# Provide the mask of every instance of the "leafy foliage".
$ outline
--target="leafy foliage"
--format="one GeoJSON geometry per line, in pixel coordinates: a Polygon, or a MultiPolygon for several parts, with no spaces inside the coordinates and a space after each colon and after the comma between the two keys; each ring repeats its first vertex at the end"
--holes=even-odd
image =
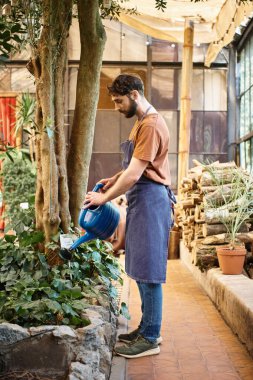
{"type": "Polygon", "coordinates": [[[18,20],[12,19],[14,20],[8,19],[8,20],[3,17],[0,17],[0,64],[6,62],[9,58],[10,53],[18,49],[23,40],[22,36],[25,32],[24,25],[18,20]]]}
{"type": "Polygon", "coordinates": [[[29,129],[25,131],[29,134],[31,134],[30,128],[31,129],[35,129],[35,124],[34,120],[35,114],[35,107],[36,103],[35,98],[28,93],[22,93],[21,98],[18,102],[17,106],[16,119],[15,132],[17,133],[22,127],[26,127],[29,129]]]}
{"type": "Polygon", "coordinates": [[[155,7],[156,9],[164,11],[166,9],[167,5],[167,1],[165,0],[156,0],[155,4],[156,2],[155,7]]]}
{"type": "MultiPolygon", "coordinates": [[[[117,305],[115,301],[117,294],[116,288],[112,285],[112,281],[121,281],[121,270],[118,263],[114,257],[107,253],[108,244],[97,240],[82,245],[75,251],[73,261],[58,266],[50,267],[47,262],[45,257],[37,248],[38,243],[43,242],[44,238],[42,232],[24,231],[17,236],[6,235],[0,242],[0,322],[6,321],[28,327],[49,324],[64,324],[74,326],[83,326],[90,323],[84,316],[84,310],[93,303],[109,307],[116,313],[117,305]]],[[[124,304],[122,313],[128,314],[124,304]]]]}
{"type": "MultiPolygon", "coordinates": [[[[43,232],[34,231],[34,207],[35,173],[34,168],[29,160],[22,158],[22,153],[14,150],[9,158],[5,158],[3,173],[3,178],[5,193],[4,199],[7,205],[7,213],[10,228],[16,230],[17,236],[7,235],[0,242],[0,321],[7,321],[25,326],[48,324],[64,324],[76,326],[82,326],[89,323],[83,315],[84,309],[94,303],[112,308],[114,312],[118,313],[117,294],[117,289],[112,283],[122,282],[121,275],[121,270],[115,258],[106,251],[111,250],[110,244],[96,240],[81,246],[73,253],[73,261],[58,266],[50,267],[47,262],[46,257],[37,249],[44,240],[43,232]],[[21,201],[29,202],[29,210],[20,209],[21,201]]],[[[59,236],[57,236],[48,248],[59,249],[58,244],[59,236]]],[[[122,304],[120,313],[129,318],[126,305],[122,304]]]]}
{"type": "Polygon", "coordinates": [[[1,174],[3,185],[3,198],[5,205],[5,219],[7,222],[6,230],[11,228],[18,232],[22,232],[27,227],[32,226],[34,219],[35,184],[36,180],[36,169],[34,164],[29,159],[25,151],[20,151],[13,149],[7,152],[1,156],[5,156],[1,174]],[[28,207],[25,209],[20,207],[20,203],[27,203],[28,207]]]}
{"type": "MultiPolygon", "coordinates": [[[[1,31],[6,34],[7,40],[8,45],[6,45],[3,57],[5,60],[8,59],[11,52],[16,50],[20,50],[25,47],[27,43],[32,46],[36,46],[38,41],[41,29],[41,24],[40,20],[42,13],[42,4],[41,0],[16,0],[15,6],[11,6],[9,14],[1,17],[0,19],[1,31]],[[7,31],[9,31],[9,35],[7,35],[7,31]]],[[[9,4],[9,0],[4,0],[0,2],[3,4],[9,4]]],[[[0,41],[1,43],[1,36],[0,41]]]]}
{"type": "Polygon", "coordinates": [[[129,9],[124,7],[123,4],[128,2],[128,0],[117,0],[107,1],[108,5],[106,5],[104,1],[100,0],[99,3],[101,18],[103,19],[107,17],[111,17],[109,18],[117,20],[119,16],[122,11],[129,14],[136,14],[137,12],[136,8],[133,8],[129,9]]]}

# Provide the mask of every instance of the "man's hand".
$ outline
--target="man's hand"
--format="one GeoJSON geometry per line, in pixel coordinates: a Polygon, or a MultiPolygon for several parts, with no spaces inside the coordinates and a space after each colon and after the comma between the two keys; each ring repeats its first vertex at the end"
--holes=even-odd
{"type": "Polygon", "coordinates": [[[86,209],[92,206],[99,206],[104,204],[105,202],[106,204],[105,196],[103,193],[93,192],[88,192],[85,197],[83,208],[86,209]]]}
{"type": "Polygon", "coordinates": [[[99,183],[103,183],[104,185],[102,189],[100,190],[103,192],[107,191],[108,189],[114,185],[121,174],[123,172],[119,172],[121,173],[118,173],[112,177],[103,179],[100,180],[99,183]]]}

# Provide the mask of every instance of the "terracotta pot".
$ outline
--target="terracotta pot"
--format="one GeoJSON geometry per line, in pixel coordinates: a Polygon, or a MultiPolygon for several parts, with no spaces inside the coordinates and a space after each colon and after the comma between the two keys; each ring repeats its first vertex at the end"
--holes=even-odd
{"type": "Polygon", "coordinates": [[[223,274],[236,275],[241,274],[243,270],[244,260],[245,262],[246,249],[242,246],[237,246],[233,249],[227,246],[219,246],[221,247],[216,247],[216,250],[218,258],[219,264],[223,274]]]}

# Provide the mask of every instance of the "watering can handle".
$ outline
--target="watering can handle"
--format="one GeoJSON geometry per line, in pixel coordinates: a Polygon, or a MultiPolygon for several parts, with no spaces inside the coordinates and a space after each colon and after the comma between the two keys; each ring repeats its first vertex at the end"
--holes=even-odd
{"type": "MultiPolygon", "coordinates": [[[[91,191],[96,192],[105,185],[102,183],[97,183],[93,189],[93,190],[91,191]]],[[[80,220],[83,218],[87,211],[88,210],[83,208],[82,211],[82,212],[79,217],[79,223],[80,225],[80,220]]]]}
{"type": "MultiPolygon", "coordinates": [[[[79,215],[79,219],[78,222],[81,227],[84,228],[83,223],[84,217],[85,219],[85,214],[86,214],[88,209],[82,208],[82,209],[79,215]]],[[[105,185],[102,183],[97,183],[93,189],[93,190],[91,191],[96,192],[105,185]]]]}
{"type": "Polygon", "coordinates": [[[93,189],[93,190],[91,191],[96,192],[104,186],[104,184],[102,183],[97,183],[93,189]]]}

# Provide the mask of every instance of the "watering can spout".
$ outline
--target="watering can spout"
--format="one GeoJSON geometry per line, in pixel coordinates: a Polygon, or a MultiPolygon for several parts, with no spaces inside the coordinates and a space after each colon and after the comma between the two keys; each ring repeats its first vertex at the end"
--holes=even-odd
{"type": "Polygon", "coordinates": [[[70,250],[74,250],[75,249],[80,245],[96,238],[96,237],[93,233],[89,232],[86,232],[85,235],[82,236],[74,242],[70,248],[70,250]]]}
{"type": "Polygon", "coordinates": [[[74,250],[80,245],[94,239],[95,237],[95,235],[89,232],[86,232],[85,235],[82,236],[73,243],[69,248],[70,249],[65,248],[61,249],[59,255],[63,260],[71,260],[72,256],[72,251],[74,250]]]}

